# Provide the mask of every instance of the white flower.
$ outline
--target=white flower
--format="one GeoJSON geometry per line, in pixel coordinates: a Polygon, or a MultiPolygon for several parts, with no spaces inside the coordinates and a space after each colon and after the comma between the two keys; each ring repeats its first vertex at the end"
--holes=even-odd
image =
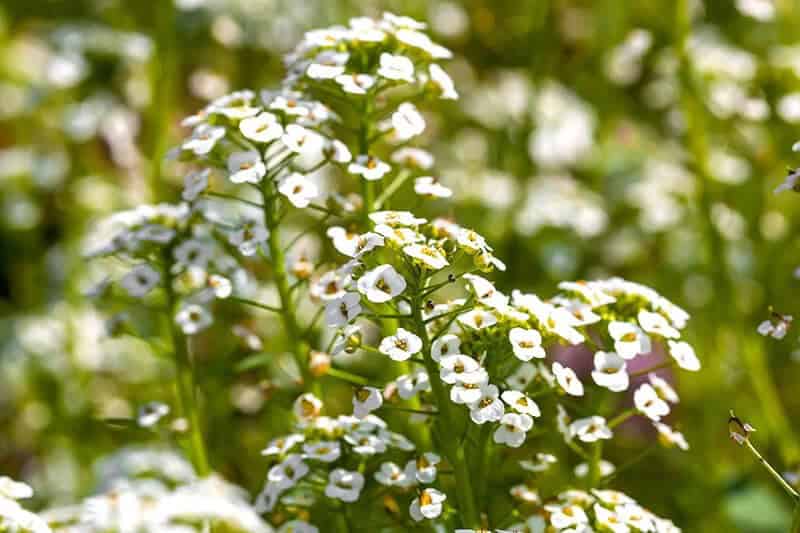
{"type": "MultiPolygon", "coordinates": [[[[308,107],[298,100],[296,92],[291,95],[286,96],[282,95],[278,95],[269,103],[269,109],[279,111],[289,116],[306,117],[310,112],[308,107]]],[[[262,91],[262,99],[264,99],[264,94],[262,91]]]]}
{"type": "Polygon", "coordinates": [[[402,328],[398,328],[395,335],[386,337],[382,340],[379,346],[379,351],[384,354],[389,356],[393,361],[404,361],[416,354],[422,349],[422,340],[415,334],[402,328]]]}
{"type": "Polygon", "coordinates": [[[611,439],[613,435],[611,429],[607,426],[605,418],[598,416],[592,416],[576,420],[570,424],[569,429],[570,434],[575,437],[584,442],[595,442],[602,439],[611,439]]]}
{"type": "Polygon", "coordinates": [[[318,195],[318,190],[315,184],[306,178],[304,175],[294,172],[285,177],[279,182],[278,191],[286,197],[296,208],[304,208],[308,206],[311,200],[318,195]]]}
{"type": "Polygon", "coordinates": [[[369,89],[375,84],[375,78],[367,74],[342,74],[335,77],[335,81],[341,86],[343,91],[351,94],[362,95],[366,94],[369,89]]]}
{"type": "Polygon", "coordinates": [[[655,529],[653,522],[653,514],[634,503],[626,503],[616,507],[615,510],[623,522],[639,531],[656,531],[659,533],[666,531],[670,533],[676,532],[673,524],[670,529],[664,530],[655,529]]]}
{"type": "Polygon", "coordinates": [[[344,143],[337,139],[330,140],[327,140],[325,145],[323,148],[323,155],[336,163],[349,163],[352,159],[352,155],[348,147],[344,143]]]}
{"type": "Polygon", "coordinates": [[[514,410],[520,413],[535,417],[541,416],[541,412],[537,404],[523,393],[515,390],[506,390],[501,395],[502,400],[514,410]]]}
{"type": "Polygon", "coordinates": [[[687,343],[682,341],[678,342],[669,340],[668,345],[670,354],[682,369],[690,371],[698,371],[701,367],[700,362],[696,355],[692,346],[687,343]]]}
{"type": "Polygon", "coordinates": [[[147,294],[158,285],[161,279],[161,274],[148,264],[138,264],[121,279],[120,284],[128,293],[131,297],[140,298],[147,294]]]}
{"type": "Polygon", "coordinates": [[[469,328],[479,330],[487,328],[497,324],[497,319],[493,313],[482,309],[473,309],[473,310],[460,314],[457,319],[459,323],[469,328]]]}
{"type": "Polygon", "coordinates": [[[584,342],[584,337],[575,327],[580,325],[580,321],[567,309],[553,306],[549,304],[543,304],[546,306],[545,311],[544,320],[534,311],[532,311],[537,317],[542,325],[549,331],[561,337],[574,345],[584,342]]]}
{"type": "Polygon", "coordinates": [[[360,303],[360,298],[358,294],[353,292],[349,292],[338,298],[327,302],[325,309],[325,314],[326,324],[330,327],[336,327],[341,326],[349,322],[358,316],[362,310],[360,303]]]}
{"type": "Polygon", "coordinates": [[[182,199],[188,202],[192,202],[196,200],[202,192],[204,192],[208,186],[210,169],[204,169],[199,171],[193,172],[185,176],[184,181],[184,187],[182,193],[182,199]]]}
{"type": "Polygon", "coordinates": [[[339,226],[333,226],[327,230],[326,234],[332,241],[334,248],[341,253],[349,257],[357,257],[366,253],[384,244],[384,237],[378,234],[369,232],[364,234],[351,233],[344,228],[339,226]]]}
{"type": "Polygon", "coordinates": [[[414,83],[414,66],[411,60],[405,56],[389,54],[384,52],[380,56],[380,65],[377,74],[387,79],[398,81],[405,81],[409,83],[414,83]]]}
{"type": "Polygon", "coordinates": [[[374,156],[364,154],[357,156],[356,160],[348,165],[348,173],[359,175],[368,181],[374,181],[382,179],[385,174],[391,171],[391,166],[374,156]]]}
{"type": "Polygon", "coordinates": [[[649,383],[644,383],[634,392],[634,403],[637,409],[643,414],[652,420],[657,421],[670,412],[670,408],[668,403],[659,397],[655,389],[649,383]]]}
{"type": "Polygon", "coordinates": [[[201,124],[193,130],[191,137],[182,144],[182,149],[194,152],[196,155],[201,156],[207,154],[213,149],[217,142],[224,137],[226,132],[224,127],[214,126],[206,124],[201,124]]]}
{"type": "Polygon", "coordinates": [[[515,390],[524,391],[539,374],[536,366],[530,363],[522,363],[506,380],[506,384],[515,390]]]}
{"type": "Polygon", "coordinates": [[[657,430],[659,435],[659,440],[666,446],[675,446],[685,451],[689,449],[688,443],[682,433],[673,429],[669,426],[660,422],[654,422],[654,426],[657,430]]]}
{"type": "Polygon", "coordinates": [[[521,460],[519,463],[522,469],[525,470],[536,473],[545,471],[549,469],[551,465],[558,462],[556,456],[547,453],[537,452],[534,461],[528,460],[521,460]]]}
{"type": "Polygon", "coordinates": [[[214,254],[214,248],[206,242],[196,239],[188,239],[175,248],[173,254],[177,262],[183,265],[198,267],[202,269],[206,268],[208,264],[211,260],[214,254]]]}
{"type": "Polygon", "coordinates": [[[251,256],[255,254],[260,246],[266,242],[269,236],[269,231],[260,223],[253,221],[248,221],[237,230],[230,235],[229,241],[232,245],[236,246],[241,253],[246,256],[251,256]]]}
{"type": "Polygon", "coordinates": [[[405,279],[396,271],[392,265],[382,265],[364,273],[357,283],[358,289],[370,302],[377,303],[384,303],[401,294],[405,290],[407,285],[405,279]]]}
{"type": "Polygon", "coordinates": [[[524,443],[526,434],[533,426],[533,421],[531,417],[525,414],[507,413],[500,418],[500,424],[493,434],[493,441],[498,444],[504,444],[510,447],[516,448],[520,446],[524,443]]]}
{"type": "Polygon", "coordinates": [[[412,103],[404,102],[398,106],[398,109],[390,116],[395,138],[399,141],[406,141],[420,134],[424,131],[426,124],[422,115],[412,103]]]}
{"type": "Polygon", "coordinates": [[[213,112],[221,114],[232,120],[238,120],[255,115],[259,112],[259,108],[251,105],[251,103],[255,95],[252,91],[246,90],[234,92],[223,96],[215,100],[211,103],[210,108],[213,112]]]}
{"type": "Polygon", "coordinates": [[[437,248],[423,244],[414,243],[403,247],[403,253],[421,263],[426,267],[433,270],[439,270],[449,265],[449,263],[443,253],[437,248]]]}
{"type": "Polygon", "coordinates": [[[412,519],[418,522],[424,519],[434,519],[440,516],[442,512],[443,503],[447,498],[445,494],[433,488],[427,488],[422,490],[419,496],[411,501],[409,512],[412,519]]]}
{"type": "Polygon", "coordinates": [[[544,349],[541,345],[542,339],[540,333],[534,329],[526,329],[515,327],[509,331],[509,337],[513,350],[514,355],[519,359],[523,361],[528,361],[534,358],[545,358],[545,353],[544,349]]]}
{"type": "Polygon", "coordinates": [[[467,273],[463,275],[464,279],[469,282],[469,285],[479,302],[488,307],[495,309],[502,309],[506,307],[508,302],[508,297],[501,292],[497,290],[491,282],[481,276],[467,273]]]}
{"type": "Polygon", "coordinates": [[[169,414],[170,410],[169,406],[161,402],[153,401],[140,406],[137,412],[137,424],[141,427],[149,428],[155,426],[161,419],[169,414]]]}
{"type": "Polygon", "coordinates": [[[374,477],[381,485],[388,486],[394,486],[403,488],[413,486],[417,482],[407,472],[403,470],[396,464],[392,462],[383,462],[380,467],[379,470],[375,472],[374,477]]]}
{"type": "MultiPolygon", "coordinates": [[[[511,487],[509,492],[512,497],[522,502],[530,504],[537,504],[541,503],[541,499],[537,491],[524,484],[519,484],[511,487]]],[[[512,531],[516,531],[516,529],[512,529],[512,531]]],[[[456,531],[462,531],[461,529],[456,531]]]]}
{"type": "Polygon", "coordinates": [[[283,128],[273,113],[263,112],[256,116],[243,119],[239,124],[239,129],[246,138],[259,143],[268,143],[281,137],[284,132],[283,128]]]}
{"type": "Polygon", "coordinates": [[[603,527],[603,528],[611,533],[630,533],[630,529],[628,525],[624,523],[617,513],[605,507],[595,503],[593,507],[597,524],[603,527]]]}
{"type": "Polygon", "coordinates": [[[391,159],[392,162],[410,167],[424,170],[428,170],[433,166],[434,160],[433,156],[428,152],[419,148],[406,146],[397,150],[392,154],[391,159]]]}
{"type": "Polygon", "coordinates": [[[385,224],[391,226],[404,226],[415,227],[426,222],[426,219],[417,217],[412,213],[408,211],[377,211],[369,214],[369,218],[376,224],[385,224]]]}
{"type": "Polygon", "coordinates": [[[282,455],[291,450],[295,446],[305,440],[304,436],[300,434],[292,434],[285,436],[276,438],[269,442],[266,448],[261,451],[261,455],[267,456],[278,455],[282,455]]]}
{"type": "Polygon", "coordinates": [[[800,191],[800,168],[795,170],[790,170],[784,180],[784,182],[774,189],[774,193],[777,194],[784,191],[791,190],[796,191],[800,191]]]}
{"type": "Polygon", "coordinates": [[[337,499],[350,503],[357,501],[364,484],[364,477],[359,472],[349,471],[339,468],[330,472],[328,484],[325,489],[325,495],[330,498],[337,499]]]}
{"type": "Polygon", "coordinates": [[[413,476],[419,483],[429,484],[435,482],[437,475],[437,470],[436,466],[441,462],[441,457],[434,453],[430,452],[426,452],[418,457],[416,461],[409,461],[406,468],[406,472],[413,476]]]}
{"type": "Polygon", "coordinates": [[[477,424],[483,424],[487,422],[495,422],[501,419],[506,410],[503,403],[499,398],[499,390],[494,384],[485,384],[480,387],[480,398],[469,405],[470,411],[470,416],[473,422],[477,424]]]}
{"type": "Polygon", "coordinates": [[[779,340],[785,337],[794,318],[790,315],[783,315],[773,312],[773,316],[771,318],[760,323],[757,329],[758,333],[763,336],[769,336],[779,340]]]}
{"type": "Polygon", "coordinates": [[[614,344],[616,353],[625,359],[632,359],[641,353],[647,353],[651,351],[651,345],[650,338],[637,325],[627,322],[614,321],[609,323],[608,328],[609,333],[614,340],[614,344]]]}
{"type": "Polygon", "coordinates": [[[254,151],[240,151],[232,153],[228,158],[227,163],[228,171],[231,173],[229,177],[232,182],[237,184],[244,183],[251,183],[255,184],[259,183],[266,173],[266,167],[258,152],[254,151]]]}
{"type": "Polygon", "coordinates": [[[352,402],[353,406],[353,415],[357,418],[363,418],[373,411],[381,407],[383,402],[383,398],[380,390],[373,387],[361,387],[356,390],[353,396],[352,402]]]}
{"type": "Polygon", "coordinates": [[[444,47],[435,43],[425,34],[412,29],[402,28],[395,33],[396,39],[402,43],[412,47],[420,49],[435,59],[451,59],[452,53],[444,47]]]}
{"type": "Polygon", "coordinates": [[[295,401],[293,405],[293,413],[299,420],[308,421],[313,419],[319,416],[323,405],[321,400],[311,393],[306,393],[299,396],[295,401]]]}
{"type": "Polygon", "coordinates": [[[371,456],[379,453],[383,453],[386,449],[387,441],[380,437],[372,434],[357,432],[355,433],[346,435],[345,440],[353,446],[353,452],[358,454],[371,456]]]}
{"type": "Polygon", "coordinates": [[[675,404],[679,402],[679,397],[677,393],[667,381],[655,374],[651,373],[648,376],[651,384],[661,398],[668,402],[675,404]]]}
{"type": "Polygon", "coordinates": [[[431,355],[434,361],[439,362],[443,356],[458,354],[460,350],[460,340],[456,335],[450,334],[446,334],[434,340],[431,346],[431,355]]]}
{"type": "Polygon", "coordinates": [[[399,398],[406,400],[411,398],[419,392],[429,391],[431,387],[428,374],[424,370],[418,369],[410,374],[399,376],[396,381],[399,398]]]}
{"type": "Polygon", "coordinates": [[[341,447],[339,441],[320,441],[313,443],[307,443],[303,445],[304,458],[308,459],[321,461],[327,463],[335,462],[341,455],[341,447]]]}
{"type": "Polygon", "coordinates": [[[393,243],[399,246],[403,246],[421,241],[425,239],[425,237],[413,229],[405,227],[395,227],[384,224],[379,224],[375,226],[374,231],[393,243]]]}
{"type": "Polygon", "coordinates": [[[311,296],[316,299],[320,299],[324,301],[328,301],[340,298],[345,294],[345,289],[350,282],[350,275],[342,275],[338,272],[334,270],[325,273],[318,279],[311,284],[309,290],[311,296]]]}
{"type": "Polygon", "coordinates": [[[440,94],[440,98],[454,100],[459,97],[452,79],[438,64],[431,64],[428,68],[431,82],[438,90],[440,94]]]}
{"type": "Polygon", "coordinates": [[[345,52],[337,52],[330,50],[326,50],[317,55],[311,64],[307,67],[305,72],[308,77],[312,79],[319,80],[333,79],[344,73],[346,64],[349,59],[349,54],[345,52]]]}
{"type": "Polygon", "coordinates": [[[609,352],[597,351],[594,356],[594,365],[595,369],[592,373],[592,378],[597,385],[604,387],[614,392],[620,392],[626,390],[629,385],[629,376],[626,370],[626,363],[624,359],[614,352],[609,352]]]}
{"type": "Polygon", "coordinates": [[[414,184],[414,189],[415,193],[421,196],[425,196],[435,198],[448,198],[452,196],[452,190],[438,182],[434,177],[428,176],[422,176],[415,179],[414,184]]]}
{"type": "Polygon", "coordinates": [[[584,392],[584,386],[575,373],[570,367],[567,367],[558,362],[554,362],[552,366],[552,371],[559,386],[568,394],[574,396],[583,396],[584,392]]]}
{"type": "Polygon", "coordinates": [[[33,489],[25,483],[16,481],[9,477],[5,476],[0,476],[0,498],[4,497],[13,500],[17,500],[31,498],[33,495],[33,489]]]}
{"type": "Polygon", "coordinates": [[[309,472],[309,468],[302,460],[302,456],[298,454],[290,454],[284,461],[272,467],[269,471],[267,477],[268,482],[274,486],[279,490],[286,490],[295,486],[297,482],[305,476],[309,472]]]}
{"type": "Polygon", "coordinates": [[[475,359],[466,355],[460,354],[455,354],[442,357],[440,361],[440,379],[446,383],[453,384],[457,382],[464,383],[477,383],[485,379],[485,371],[475,359]]]}
{"type": "Polygon", "coordinates": [[[676,338],[680,337],[680,332],[670,324],[670,323],[662,314],[651,312],[643,309],[638,312],[638,321],[641,327],[645,332],[655,334],[667,338],[676,338]]]}
{"type": "Polygon", "coordinates": [[[175,322],[181,329],[185,335],[193,335],[209,327],[213,322],[212,316],[207,309],[199,305],[191,304],[183,307],[175,314],[175,322]]]}
{"type": "Polygon", "coordinates": [[[281,141],[291,152],[303,155],[317,155],[322,153],[325,145],[325,139],[317,133],[311,130],[296,124],[291,124],[286,127],[285,132],[281,137],[281,141]]]}

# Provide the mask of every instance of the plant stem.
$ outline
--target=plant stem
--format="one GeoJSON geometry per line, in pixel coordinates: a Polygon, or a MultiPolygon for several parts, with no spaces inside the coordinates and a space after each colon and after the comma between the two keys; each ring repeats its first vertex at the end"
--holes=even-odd
{"type": "Polygon", "coordinates": [[[591,459],[589,463],[588,481],[590,489],[598,486],[601,476],[601,470],[600,466],[602,459],[603,441],[597,441],[592,449],[591,459]]]}
{"type": "Polygon", "coordinates": [[[281,303],[279,311],[284,325],[290,350],[301,374],[304,385],[311,386],[313,390],[318,387],[318,383],[313,377],[309,368],[309,356],[310,348],[303,338],[303,333],[297,321],[295,305],[291,293],[288,275],[286,269],[286,259],[280,237],[280,215],[279,210],[281,200],[274,189],[274,184],[271,180],[267,180],[262,191],[264,207],[263,211],[265,225],[270,233],[268,242],[274,281],[278,290],[281,303]]]}
{"type": "Polygon", "coordinates": [[[467,467],[464,450],[456,441],[455,436],[459,434],[454,425],[454,418],[448,393],[439,378],[439,373],[436,363],[432,358],[430,350],[430,341],[422,315],[422,302],[419,298],[420,290],[412,300],[412,308],[416,333],[423,341],[422,353],[424,354],[426,368],[430,378],[431,387],[434,394],[439,412],[442,416],[437,417],[437,423],[441,430],[441,444],[443,452],[454,469],[456,498],[459,506],[461,524],[468,528],[476,528],[480,526],[480,522],[475,505],[475,500],[470,473],[467,467]]]}
{"type": "Polygon", "coordinates": [[[210,473],[210,469],[197,405],[196,382],[194,367],[189,353],[188,340],[175,322],[174,317],[177,310],[177,298],[173,288],[173,276],[171,272],[171,248],[167,248],[165,252],[164,283],[167,299],[168,312],[167,316],[170,338],[173,348],[172,352],[176,371],[176,398],[178,414],[188,422],[189,440],[189,454],[198,475],[205,476],[210,473]]]}
{"type": "Polygon", "coordinates": [[[790,533],[800,533],[800,503],[796,503],[794,509],[792,523],[790,533]]]}
{"type": "Polygon", "coordinates": [[[151,103],[148,114],[150,133],[152,143],[149,148],[151,158],[148,179],[148,186],[151,199],[156,202],[163,198],[164,185],[161,172],[168,139],[170,111],[174,94],[175,79],[178,74],[178,58],[176,54],[178,47],[175,42],[175,11],[174,2],[157,2],[155,12],[155,34],[156,51],[153,55],[151,66],[151,103]]]}
{"type": "Polygon", "coordinates": [[[768,472],[794,500],[796,505],[800,505],[800,495],[772,466],[760,453],[751,442],[749,438],[745,438],[743,441],[745,446],[764,467],[768,472]]]}
{"type": "Polygon", "coordinates": [[[365,386],[369,384],[369,381],[365,378],[337,368],[332,367],[327,370],[326,375],[328,375],[353,384],[360,386],[365,386]]]}

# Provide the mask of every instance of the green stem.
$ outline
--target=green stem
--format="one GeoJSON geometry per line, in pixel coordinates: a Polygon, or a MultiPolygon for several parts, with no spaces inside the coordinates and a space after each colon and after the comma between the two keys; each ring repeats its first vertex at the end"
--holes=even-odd
{"type": "Polygon", "coordinates": [[[281,303],[279,311],[281,315],[291,352],[301,373],[304,385],[311,385],[313,389],[318,388],[318,382],[314,380],[309,367],[309,358],[310,348],[303,338],[303,332],[298,324],[296,310],[290,287],[288,275],[286,269],[286,259],[280,237],[280,198],[273,189],[275,184],[271,181],[266,181],[262,192],[264,204],[264,222],[270,233],[268,241],[274,281],[278,291],[281,303]]]}
{"type": "Polygon", "coordinates": [[[478,462],[478,469],[476,477],[477,483],[475,488],[476,496],[476,504],[480,510],[482,503],[488,503],[486,496],[486,490],[489,485],[488,480],[492,455],[491,441],[491,437],[493,426],[491,423],[486,422],[481,427],[479,438],[476,458],[478,462]]]}
{"type": "Polygon", "coordinates": [[[148,184],[151,199],[155,202],[164,197],[164,185],[161,172],[169,134],[170,111],[174,94],[175,79],[178,74],[178,63],[175,24],[175,13],[174,2],[157,2],[155,13],[155,34],[156,51],[153,55],[151,66],[151,93],[152,101],[148,115],[152,141],[150,148],[151,157],[148,184]]]}
{"type": "Polygon", "coordinates": [[[757,460],[779,484],[785,492],[793,498],[795,502],[795,505],[800,505],[800,495],[772,466],[760,453],[751,442],[749,438],[744,438],[744,444],[745,446],[757,460]]]}
{"type": "Polygon", "coordinates": [[[469,528],[477,528],[481,525],[475,505],[475,501],[471,478],[467,465],[463,447],[459,446],[454,437],[458,432],[454,424],[455,419],[448,393],[439,377],[439,371],[436,363],[432,358],[430,350],[430,341],[422,315],[422,303],[418,293],[412,300],[412,308],[416,333],[423,341],[422,353],[424,354],[426,368],[430,378],[431,387],[436,400],[438,411],[442,416],[436,417],[440,430],[442,451],[454,469],[456,498],[458,503],[460,520],[462,526],[469,528]]]}
{"type": "Polygon", "coordinates": [[[636,414],[638,412],[634,409],[631,409],[624,411],[618,415],[614,418],[607,424],[610,429],[613,429],[624,422],[628,419],[636,414]]]}
{"type": "Polygon", "coordinates": [[[183,335],[174,319],[178,304],[176,295],[173,288],[173,276],[171,272],[171,249],[167,249],[165,253],[164,284],[169,312],[167,316],[170,339],[173,346],[173,357],[176,370],[176,398],[178,414],[188,422],[189,440],[189,454],[196,471],[201,477],[210,474],[210,469],[197,405],[196,384],[196,378],[193,363],[189,352],[188,339],[183,335]]]}
{"type": "Polygon", "coordinates": [[[796,503],[794,509],[792,523],[790,533],[800,533],[800,503],[796,503]]]}
{"type": "Polygon", "coordinates": [[[351,373],[337,368],[332,367],[327,370],[326,375],[337,378],[341,380],[346,381],[355,385],[361,386],[365,386],[369,384],[369,380],[365,378],[351,373]]]}
{"type": "Polygon", "coordinates": [[[591,488],[598,486],[601,476],[601,470],[600,466],[602,459],[603,441],[597,441],[592,449],[591,459],[589,463],[588,481],[590,489],[591,488]]]}

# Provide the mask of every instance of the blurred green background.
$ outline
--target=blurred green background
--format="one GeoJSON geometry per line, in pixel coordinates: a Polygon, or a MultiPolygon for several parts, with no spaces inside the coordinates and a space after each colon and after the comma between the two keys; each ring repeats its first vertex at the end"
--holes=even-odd
{"type": "MultiPolygon", "coordinates": [[[[800,115],[800,5],[790,0],[640,0],[506,0],[418,1],[272,0],[78,1],[6,0],[0,7],[0,472],[32,481],[41,504],[70,502],[92,489],[92,462],[116,448],[152,437],[110,428],[99,419],[131,415],[140,403],[170,396],[163,379],[164,365],[143,341],[107,338],[103,318],[81,294],[95,277],[92,264],[82,258],[86,234],[103,215],[147,201],[176,201],[182,177],[161,166],[162,155],[185,134],[178,122],[217,96],[236,89],[270,87],[282,78],[281,57],[306,30],[388,10],[427,21],[434,38],[456,52],[449,66],[462,99],[427,111],[429,143],[441,180],[455,190],[455,201],[447,208],[462,223],[484,233],[510,268],[498,278],[500,288],[530,288],[545,296],[559,280],[617,275],[651,286],[693,314],[687,333],[705,367],[700,373],[680,375],[681,403],[673,420],[693,446],[687,454],[661,449],[617,478],[616,485],[688,531],[780,532],[786,529],[789,502],[758,466],[728,439],[726,424],[729,408],[756,426],[755,440],[782,472],[795,473],[800,459],[800,346],[794,329],[782,342],[757,335],[756,326],[774,309],[783,314],[800,314],[799,196],[772,192],[798,157],[791,153],[800,115]]],[[[204,361],[212,454],[225,477],[256,491],[264,470],[254,466],[267,436],[286,428],[257,378],[235,371],[222,354],[209,354],[204,361]],[[224,427],[236,423],[235,439],[224,427]]],[[[618,465],[650,444],[632,433],[610,454],[618,465]]],[[[267,337],[276,326],[257,323],[252,326],[267,337]]]]}

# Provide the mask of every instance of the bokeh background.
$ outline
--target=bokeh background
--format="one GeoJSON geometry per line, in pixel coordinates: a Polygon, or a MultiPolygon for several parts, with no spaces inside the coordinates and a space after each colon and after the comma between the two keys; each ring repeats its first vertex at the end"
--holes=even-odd
{"type": "MultiPolygon", "coordinates": [[[[246,0],[63,1],[7,0],[0,5],[0,472],[32,482],[40,505],[70,502],[92,491],[98,459],[120,447],[153,439],[153,435],[109,426],[103,419],[130,417],[142,402],[170,397],[163,362],[145,341],[107,336],[105,318],[82,294],[96,277],[93,263],[82,258],[86,235],[106,214],[145,202],[177,200],[182,175],[160,161],[185,133],[178,123],[210,100],[234,89],[270,87],[282,78],[281,56],[309,29],[387,10],[428,21],[434,38],[456,52],[449,66],[462,99],[428,111],[428,145],[437,158],[437,172],[457,198],[444,210],[487,236],[510,268],[497,278],[500,288],[527,288],[546,296],[559,280],[617,275],[651,286],[692,313],[688,335],[704,365],[702,373],[680,376],[681,403],[672,419],[693,446],[687,454],[658,449],[615,479],[615,485],[691,532],[785,532],[789,511],[787,499],[752,459],[728,439],[726,420],[731,408],[759,429],[754,438],[770,460],[795,480],[800,453],[800,346],[795,329],[782,342],[757,335],[756,326],[773,310],[785,314],[800,314],[800,195],[772,192],[799,157],[790,148],[800,136],[800,9],[793,0],[450,0],[446,1],[246,0]]],[[[231,480],[257,491],[263,475],[257,454],[269,436],[286,427],[267,387],[221,354],[206,350],[202,385],[208,399],[210,446],[218,468],[231,480]]],[[[653,443],[633,425],[611,457],[619,466],[653,443]]],[[[251,326],[267,339],[278,326],[257,320],[251,326]]]]}

